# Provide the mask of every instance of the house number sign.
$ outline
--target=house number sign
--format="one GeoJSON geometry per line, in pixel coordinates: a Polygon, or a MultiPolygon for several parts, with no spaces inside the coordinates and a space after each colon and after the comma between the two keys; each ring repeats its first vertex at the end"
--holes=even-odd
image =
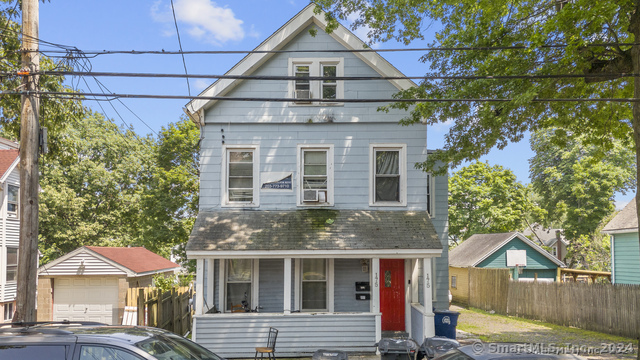
{"type": "Polygon", "coordinates": [[[430,279],[429,274],[426,274],[425,278],[425,282],[426,288],[430,288],[430,279]]]}

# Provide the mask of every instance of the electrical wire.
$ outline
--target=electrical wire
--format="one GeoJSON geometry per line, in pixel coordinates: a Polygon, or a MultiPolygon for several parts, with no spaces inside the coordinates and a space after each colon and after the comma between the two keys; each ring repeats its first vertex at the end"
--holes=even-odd
{"type": "MultiPolygon", "coordinates": [[[[327,80],[353,80],[357,81],[374,80],[480,80],[484,79],[491,80],[524,79],[551,79],[574,78],[619,78],[638,77],[640,74],[628,73],[573,74],[550,74],[546,75],[542,74],[508,75],[461,75],[447,76],[443,75],[409,76],[307,76],[303,78],[294,76],[254,75],[234,75],[180,74],[150,73],[101,72],[57,71],[41,71],[32,75],[71,76],[110,77],[166,78],[177,78],[226,79],[253,80],[299,80],[301,79],[314,81],[327,80]]],[[[14,72],[6,72],[0,75],[8,76],[17,74],[14,72]]]]}
{"type": "MultiPolygon", "coordinates": [[[[30,92],[5,92],[4,95],[30,95],[49,96],[65,98],[76,98],[80,99],[90,96],[121,98],[128,98],[190,100],[235,101],[270,102],[300,102],[300,99],[288,98],[231,97],[207,96],[167,95],[140,94],[94,93],[74,92],[76,93],[62,92],[38,91],[30,92]]],[[[422,103],[445,102],[510,102],[514,99],[507,98],[503,99],[493,98],[456,98],[434,99],[424,98],[426,99],[305,99],[306,102],[333,104],[338,103],[422,103]]],[[[630,98],[538,98],[530,100],[533,102],[638,102],[640,99],[630,98]]]]}
{"type": "MultiPolygon", "coordinates": [[[[171,0],[171,4],[174,22],[176,30],[179,45],[182,59],[184,67],[185,75],[189,76],[188,75],[187,67],[183,50],[179,31],[176,17],[174,4],[173,0],[171,0]]],[[[186,79],[187,84],[188,94],[191,95],[190,85],[188,76],[186,79]]]]}
{"type": "MultiPolygon", "coordinates": [[[[565,48],[571,46],[568,44],[548,44],[550,45],[532,46],[523,45],[503,46],[469,46],[447,47],[404,48],[376,49],[367,48],[359,49],[319,49],[297,50],[204,50],[184,51],[148,50],[96,50],[82,51],[88,55],[117,55],[121,54],[140,55],[209,55],[242,54],[270,54],[293,53],[357,53],[380,52],[416,52],[439,51],[490,51],[513,50],[529,50],[542,49],[565,48]]],[[[596,47],[629,46],[640,45],[640,43],[598,43],[596,44],[585,44],[580,47],[596,47]]],[[[60,51],[53,50],[45,52],[54,53],[59,53],[60,51]]]]}

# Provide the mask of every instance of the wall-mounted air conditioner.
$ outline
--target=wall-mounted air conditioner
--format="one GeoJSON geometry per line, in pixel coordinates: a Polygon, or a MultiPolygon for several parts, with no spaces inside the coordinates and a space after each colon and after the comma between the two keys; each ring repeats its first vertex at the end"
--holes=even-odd
{"type": "Polygon", "coordinates": [[[295,93],[296,102],[310,102],[311,96],[310,90],[296,90],[295,93]]]}
{"type": "Polygon", "coordinates": [[[319,200],[319,194],[318,190],[304,190],[303,193],[303,201],[306,202],[318,202],[319,200]]]}

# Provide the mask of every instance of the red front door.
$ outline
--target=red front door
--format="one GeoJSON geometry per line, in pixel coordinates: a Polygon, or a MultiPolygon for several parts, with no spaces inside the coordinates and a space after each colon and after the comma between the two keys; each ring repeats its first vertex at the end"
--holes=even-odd
{"type": "Polygon", "coordinates": [[[380,259],[380,266],[381,281],[380,292],[380,307],[382,315],[381,326],[383,331],[405,331],[405,307],[404,284],[404,260],[400,259],[380,259]]]}

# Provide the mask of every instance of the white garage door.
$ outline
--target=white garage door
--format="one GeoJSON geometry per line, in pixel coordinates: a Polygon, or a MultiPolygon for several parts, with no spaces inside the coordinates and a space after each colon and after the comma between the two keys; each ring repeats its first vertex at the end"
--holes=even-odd
{"type": "Polygon", "coordinates": [[[115,324],[118,319],[118,279],[114,277],[83,277],[79,278],[55,278],[54,282],[53,307],[53,321],[67,320],[74,321],[95,321],[110,324],[115,324]]]}

